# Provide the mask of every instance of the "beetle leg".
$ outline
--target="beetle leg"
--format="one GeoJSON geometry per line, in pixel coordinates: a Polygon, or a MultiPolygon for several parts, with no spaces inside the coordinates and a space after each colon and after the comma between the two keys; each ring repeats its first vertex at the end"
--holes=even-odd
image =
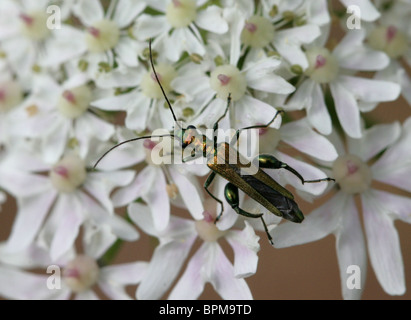
{"type": "Polygon", "coordinates": [[[212,194],[208,189],[208,188],[214,179],[216,175],[216,173],[212,171],[208,177],[207,178],[204,184],[204,188],[211,197],[215,200],[220,203],[221,207],[221,210],[219,214],[216,218],[215,223],[220,219],[222,215],[224,210],[224,206],[222,201],[212,194]]]}
{"type": "Polygon", "coordinates": [[[302,177],[300,173],[293,168],[289,166],[285,163],[279,160],[272,155],[264,154],[262,154],[258,156],[259,167],[263,168],[272,169],[281,169],[281,168],[285,169],[289,171],[295,175],[301,180],[302,184],[307,183],[313,183],[325,181],[335,181],[334,179],[327,177],[322,179],[306,180],[302,177]]]}
{"type": "Polygon", "coordinates": [[[224,113],[214,124],[213,129],[214,135],[213,139],[214,143],[214,155],[217,156],[217,135],[218,125],[221,120],[224,119],[229,109],[231,102],[231,93],[229,93],[227,99],[227,103],[226,108],[224,113]]]}
{"type": "Polygon", "coordinates": [[[248,212],[240,208],[239,205],[238,189],[235,185],[231,183],[227,183],[224,193],[227,201],[233,209],[234,210],[240,215],[250,218],[260,218],[263,224],[265,231],[270,242],[273,246],[273,241],[266,224],[263,218],[263,213],[256,214],[248,212]]]}
{"type": "Polygon", "coordinates": [[[280,113],[284,113],[284,111],[282,110],[278,110],[271,121],[264,125],[255,125],[242,128],[238,129],[235,134],[230,143],[230,146],[234,147],[234,145],[237,141],[238,142],[241,131],[251,129],[261,129],[268,128],[275,120],[280,113]]]}

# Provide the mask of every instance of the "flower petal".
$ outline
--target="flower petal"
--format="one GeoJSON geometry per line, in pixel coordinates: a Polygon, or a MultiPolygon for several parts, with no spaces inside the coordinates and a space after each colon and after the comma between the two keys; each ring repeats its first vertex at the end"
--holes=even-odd
{"type": "Polygon", "coordinates": [[[352,93],[338,82],[336,81],[332,83],[331,82],[330,86],[335,105],[336,111],[342,127],[347,134],[348,135],[353,138],[359,138],[362,136],[361,129],[360,118],[360,114],[357,102],[354,97],[352,93]]]}
{"type": "Polygon", "coordinates": [[[90,26],[94,23],[104,18],[104,11],[100,1],[96,0],[78,0],[73,7],[74,14],[78,16],[81,21],[88,26],[90,26]]]}
{"type": "Polygon", "coordinates": [[[223,19],[222,15],[223,9],[215,5],[210,5],[205,10],[201,10],[198,14],[195,23],[201,28],[218,34],[222,34],[228,31],[228,26],[227,22],[223,19]]]}
{"type": "Polygon", "coordinates": [[[389,208],[389,204],[384,203],[378,198],[378,194],[372,191],[362,194],[364,222],[367,238],[369,256],[377,278],[385,291],[391,295],[401,295],[405,293],[405,284],[404,267],[401,253],[398,233],[393,223],[393,219],[386,213],[386,208],[389,208]]]}
{"type": "Polygon", "coordinates": [[[332,143],[327,139],[323,136],[317,133],[312,129],[308,125],[307,121],[303,118],[302,120],[290,122],[281,127],[281,136],[283,141],[292,146],[298,150],[316,158],[327,161],[332,161],[336,159],[338,155],[332,143]]]}
{"type": "Polygon", "coordinates": [[[120,28],[124,28],[128,26],[137,16],[140,13],[145,9],[146,5],[143,1],[125,0],[119,0],[119,2],[117,3],[113,18],[117,23],[120,28]]]}
{"type": "Polygon", "coordinates": [[[138,288],[136,295],[138,300],[152,300],[161,298],[168,289],[178,274],[187,256],[196,237],[193,235],[184,239],[184,241],[179,240],[166,243],[157,247],[154,252],[145,275],[138,288]],[[169,262],[173,260],[173,264],[169,262]]]}
{"type": "Polygon", "coordinates": [[[394,143],[400,137],[401,133],[401,126],[398,122],[391,124],[383,124],[375,125],[369,129],[364,132],[362,139],[348,139],[348,149],[350,153],[359,156],[362,160],[367,161],[394,143]]]}
{"type": "Polygon", "coordinates": [[[257,269],[258,259],[257,253],[260,249],[259,241],[260,237],[256,235],[253,229],[249,223],[245,221],[245,227],[242,231],[238,231],[234,230],[227,234],[226,239],[229,243],[234,251],[234,273],[236,278],[243,278],[248,277],[256,273],[257,269]]]}
{"type": "Polygon", "coordinates": [[[330,234],[335,232],[338,228],[341,214],[346,214],[345,209],[348,203],[348,196],[341,192],[339,192],[324,204],[316,209],[306,216],[304,221],[300,224],[290,222],[286,222],[276,227],[271,233],[273,237],[275,248],[281,248],[303,244],[321,239],[330,234]]]}
{"type": "Polygon", "coordinates": [[[16,252],[21,250],[28,246],[34,239],[42,225],[56,197],[57,192],[51,188],[48,192],[46,192],[18,199],[18,206],[19,210],[15,219],[11,233],[7,242],[7,251],[14,251],[16,252]]]}
{"type": "Polygon", "coordinates": [[[340,0],[346,7],[355,6],[359,7],[361,14],[361,19],[368,22],[373,21],[374,21],[380,17],[380,14],[370,0],[340,0]]]}
{"type": "Polygon", "coordinates": [[[401,87],[397,84],[392,82],[348,76],[339,76],[338,80],[338,84],[342,86],[347,90],[357,99],[366,102],[377,102],[392,101],[397,99],[401,91],[401,87]]]}
{"type": "Polygon", "coordinates": [[[364,288],[367,270],[367,256],[366,245],[356,205],[353,197],[347,197],[347,201],[344,207],[344,212],[340,215],[341,219],[336,234],[336,243],[340,274],[342,291],[344,299],[360,299],[364,288]],[[359,287],[351,287],[352,283],[350,270],[357,267],[360,269],[353,272],[361,272],[358,274],[359,278],[359,287]]]}

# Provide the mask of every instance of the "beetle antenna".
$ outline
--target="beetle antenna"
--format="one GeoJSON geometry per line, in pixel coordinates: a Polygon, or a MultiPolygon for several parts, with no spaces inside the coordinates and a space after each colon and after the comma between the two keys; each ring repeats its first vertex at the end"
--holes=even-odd
{"type": "Polygon", "coordinates": [[[173,109],[171,104],[167,96],[159,79],[154,65],[152,52],[152,48],[151,43],[152,45],[152,39],[150,39],[149,42],[149,51],[150,63],[153,70],[154,75],[159,85],[163,95],[168,105],[173,117],[174,121],[179,125],[173,109]]]}
{"type": "Polygon", "coordinates": [[[134,138],[123,141],[120,143],[119,143],[112,147],[103,154],[97,161],[93,167],[93,170],[95,170],[100,161],[109,153],[113,150],[122,145],[127,143],[143,139],[155,138],[164,137],[173,137],[174,139],[174,135],[172,134],[166,134],[162,135],[146,136],[134,138]]]}

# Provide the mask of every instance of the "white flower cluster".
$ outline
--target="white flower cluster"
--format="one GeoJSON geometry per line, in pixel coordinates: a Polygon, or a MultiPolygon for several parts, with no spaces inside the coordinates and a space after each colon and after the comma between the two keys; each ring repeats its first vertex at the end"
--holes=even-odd
{"type": "MultiPolygon", "coordinates": [[[[310,213],[306,211],[303,223],[285,222],[245,194],[240,192],[240,208],[263,218],[277,248],[315,241],[329,234],[335,234],[343,299],[359,299],[365,284],[368,256],[382,288],[390,295],[405,293],[405,278],[398,234],[394,224],[396,218],[411,224],[411,198],[381,188],[382,183],[411,193],[411,118],[392,123],[375,123],[368,116],[380,103],[394,101],[401,96],[411,105],[411,80],[407,72],[411,64],[411,0],[328,1],[324,0],[110,0],[0,0],[0,191],[1,217],[14,216],[12,225],[0,244],[0,296],[10,299],[97,299],[96,283],[107,298],[115,299],[196,299],[202,294],[205,284],[209,282],[223,299],[253,299],[245,278],[256,274],[260,241],[267,241],[262,220],[237,215],[238,208],[227,201],[226,180],[217,175],[207,194],[201,184],[211,169],[204,163],[184,163],[159,164],[152,157],[158,143],[149,138],[122,145],[106,155],[94,171],[93,166],[103,153],[125,140],[150,136],[154,130],[169,134],[178,122],[210,130],[217,121],[221,129],[249,128],[258,142],[259,152],[272,155],[295,170],[306,180],[320,180],[327,176],[336,182],[304,183],[288,169],[264,170],[268,175],[283,186],[292,186],[300,198],[310,201],[326,193],[331,194],[329,200],[310,213]],[[126,264],[112,264],[113,251],[124,241],[137,242],[142,233],[159,240],[149,261],[131,261],[126,264]],[[363,271],[360,290],[347,288],[347,266],[356,265],[363,271]],[[58,280],[45,271],[50,265],[62,270],[58,280]],[[16,212],[6,212],[4,204],[13,199],[16,203],[16,212]],[[125,287],[138,284],[135,296],[130,296],[125,287]],[[233,252],[227,252],[221,241],[227,241],[233,252]],[[221,219],[216,220],[222,205],[224,209],[221,219]],[[355,196],[360,198],[361,208],[357,207],[355,196]],[[155,64],[155,74],[150,66],[151,58],[155,64]]],[[[281,206],[285,195],[273,190],[280,198],[274,205],[281,206]]]]}

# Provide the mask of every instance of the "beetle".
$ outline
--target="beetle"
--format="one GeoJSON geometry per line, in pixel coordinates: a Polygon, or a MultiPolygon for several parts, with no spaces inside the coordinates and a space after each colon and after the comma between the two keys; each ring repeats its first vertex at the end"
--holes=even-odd
{"type": "Polygon", "coordinates": [[[241,132],[245,130],[268,128],[283,111],[277,111],[271,121],[263,125],[255,125],[238,129],[229,143],[225,142],[217,143],[217,133],[219,122],[227,115],[231,102],[231,94],[228,95],[226,109],[213,126],[214,137],[213,141],[205,135],[198,132],[197,128],[191,125],[184,128],[179,125],[173,109],[156,72],[152,56],[151,41],[149,43],[150,63],[156,80],[168,105],[175,123],[180,127],[175,134],[151,135],[131,139],[121,142],[104,153],[97,161],[93,167],[96,168],[101,159],[115,148],[128,142],[152,138],[171,137],[179,141],[183,151],[190,146],[193,155],[182,159],[183,163],[201,156],[206,158],[208,167],[211,171],[204,184],[204,188],[209,195],[221,205],[221,210],[215,220],[215,224],[221,217],[224,210],[223,202],[208,189],[218,174],[228,181],[224,190],[224,196],[227,202],[237,214],[250,218],[260,218],[271,245],[273,241],[263,217],[263,213],[256,214],[248,212],[240,207],[239,189],[259,203],[270,212],[289,221],[300,223],[305,219],[294,198],[293,194],[277,182],[262,169],[283,169],[287,170],[299,178],[303,184],[330,181],[336,181],[332,178],[328,177],[312,180],[305,180],[300,173],[285,163],[268,154],[260,154],[254,161],[250,161],[241,155],[234,145],[238,143],[241,132]]]}

